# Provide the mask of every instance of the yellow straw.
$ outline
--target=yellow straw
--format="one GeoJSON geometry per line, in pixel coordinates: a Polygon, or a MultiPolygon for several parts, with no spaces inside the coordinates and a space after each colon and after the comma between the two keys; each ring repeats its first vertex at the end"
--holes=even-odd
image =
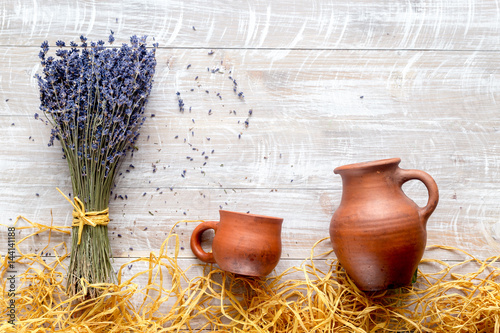
{"type": "MultiPolygon", "coordinates": [[[[303,332],[399,332],[403,331],[448,333],[453,332],[500,332],[500,255],[482,260],[465,253],[469,259],[452,265],[438,260],[424,259],[419,266],[426,272],[420,272],[416,284],[400,289],[381,292],[364,293],[355,286],[331,254],[315,254],[312,250],[309,258],[296,267],[291,267],[280,274],[274,273],[263,279],[240,276],[225,272],[208,263],[181,268],[178,262],[181,241],[175,233],[175,224],[158,251],[123,264],[119,269],[119,276],[128,271],[131,277],[121,279],[117,284],[90,284],[83,280],[85,287],[103,290],[96,299],[85,299],[81,293],[71,297],[66,297],[64,285],[64,263],[68,257],[68,250],[64,243],[54,245],[49,243],[51,233],[67,233],[64,227],[46,226],[19,217],[14,226],[18,230],[33,229],[32,233],[16,243],[18,258],[15,262],[19,284],[15,289],[16,327],[9,324],[6,310],[9,303],[6,266],[0,266],[0,295],[0,332],[51,332],[55,331],[78,332],[195,332],[208,331],[231,332],[271,332],[280,333],[303,332]],[[47,241],[47,246],[38,253],[22,253],[20,242],[47,241]],[[43,255],[50,245],[53,254],[48,257],[43,255]],[[19,221],[27,222],[30,226],[17,226],[19,221]]],[[[463,251],[450,247],[433,246],[448,251],[463,251]]],[[[314,245],[324,247],[325,238],[314,245]]],[[[0,263],[5,262],[6,257],[1,257],[0,263]]]]}
{"type": "Polygon", "coordinates": [[[96,211],[86,212],[84,204],[78,197],[74,197],[74,203],[58,188],[56,188],[64,198],[74,207],[73,214],[72,212],[73,217],[72,226],[74,227],[78,227],[78,246],[81,242],[81,237],[83,230],[83,225],[90,225],[95,228],[98,225],[106,225],[110,222],[109,215],[109,207],[101,211],[96,211]]]}

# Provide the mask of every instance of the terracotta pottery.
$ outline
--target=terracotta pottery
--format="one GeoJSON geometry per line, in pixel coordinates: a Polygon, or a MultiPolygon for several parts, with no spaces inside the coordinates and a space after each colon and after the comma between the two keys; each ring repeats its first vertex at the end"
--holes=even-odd
{"type": "Polygon", "coordinates": [[[342,177],[343,189],[341,203],[332,218],[330,226],[330,236],[334,251],[339,261],[355,284],[363,291],[372,291],[396,288],[410,284],[414,273],[423,255],[426,244],[426,223],[438,204],[439,197],[437,185],[431,176],[420,170],[407,170],[399,168],[400,158],[382,160],[348,165],[336,168],[334,172],[342,177]],[[407,197],[402,190],[402,185],[413,178],[422,181],[428,190],[429,198],[425,207],[420,207],[407,197]]]}
{"type": "Polygon", "coordinates": [[[275,268],[279,261],[281,254],[281,231],[283,219],[274,217],[220,210],[220,222],[212,221],[206,221],[197,226],[193,232],[190,243],[192,251],[200,260],[210,263],[216,263],[223,270],[238,274],[250,276],[266,276],[275,268]],[[213,240],[211,253],[205,252],[201,246],[201,234],[208,229],[212,229],[216,232],[213,240]]]}

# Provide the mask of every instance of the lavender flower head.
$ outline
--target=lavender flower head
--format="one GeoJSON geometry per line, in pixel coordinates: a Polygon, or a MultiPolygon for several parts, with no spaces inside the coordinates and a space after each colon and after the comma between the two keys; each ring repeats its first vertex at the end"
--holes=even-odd
{"type": "MultiPolygon", "coordinates": [[[[155,53],[158,45],[153,43],[153,48],[148,50],[146,46],[146,36],[139,38],[133,35],[130,39],[130,45],[124,44],[119,48],[106,48],[103,41],[88,42],[86,37],[80,36],[80,45],[72,41],[68,47],[63,41],[57,41],[55,56],[48,56],[49,47],[48,42],[43,42],[39,55],[43,69],[42,75],[36,75],[40,92],[40,110],[44,112],[53,125],[49,145],[53,145],[55,139],[60,140],[71,171],[74,191],[78,190],[75,183],[75,179],[85,179],[80,184],[110,182],[110,188],[116,167],[121,158],[126,155],[127,150],[131,149],[139,136],[139,130],[146,118],[144,114],[147,100],[151,91],[156,64],[155,53]]],[[[87,203],[93,199],[90,191],[79,190],[89,193],[84,199],[87,203]]],[[[108,39],[111,44],[114,40],[113,32],[108,39]]]]}

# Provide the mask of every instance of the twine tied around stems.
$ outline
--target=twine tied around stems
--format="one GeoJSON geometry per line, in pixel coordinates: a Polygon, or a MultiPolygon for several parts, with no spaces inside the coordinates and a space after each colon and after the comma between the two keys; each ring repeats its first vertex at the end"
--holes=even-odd
{"type": "Polygon", "coordinates": [[[86,212],[84,204],[78,197],[74,197],[74,203],[58,188],[56,188],[64,197],[74,208],[73,213],[72,212],[73,217],[72,226],[75,227],[79,227],[78,234],[78,246],[81,242],[81,237],[83,230],[83,225],[89,225],[95,227],[98,225],[106,225],[110,222],[109,215],[109,207],[101,211],[94,211],[86,212]]]}

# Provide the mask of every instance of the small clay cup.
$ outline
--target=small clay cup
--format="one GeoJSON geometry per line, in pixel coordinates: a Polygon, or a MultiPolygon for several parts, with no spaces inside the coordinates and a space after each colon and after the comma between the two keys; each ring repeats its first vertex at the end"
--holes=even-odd
{"type": "Polygon", "coordinates": [[[220,222],[214,221],[206,221],[197,226],[192,234],[190,243],[193,253],[201,260],[208,263],[217,263],[221,269],[232,273],[250,276],[263,277],[271,273],[278,263],[281,255],[281,231],[283,219],[279,218],[252,214],[220,210],[220,222]],[[213,240],[211,253],[205,252],[201,246],[201,236],[207,229],[213,229],[215,233],[213,240]]]}

